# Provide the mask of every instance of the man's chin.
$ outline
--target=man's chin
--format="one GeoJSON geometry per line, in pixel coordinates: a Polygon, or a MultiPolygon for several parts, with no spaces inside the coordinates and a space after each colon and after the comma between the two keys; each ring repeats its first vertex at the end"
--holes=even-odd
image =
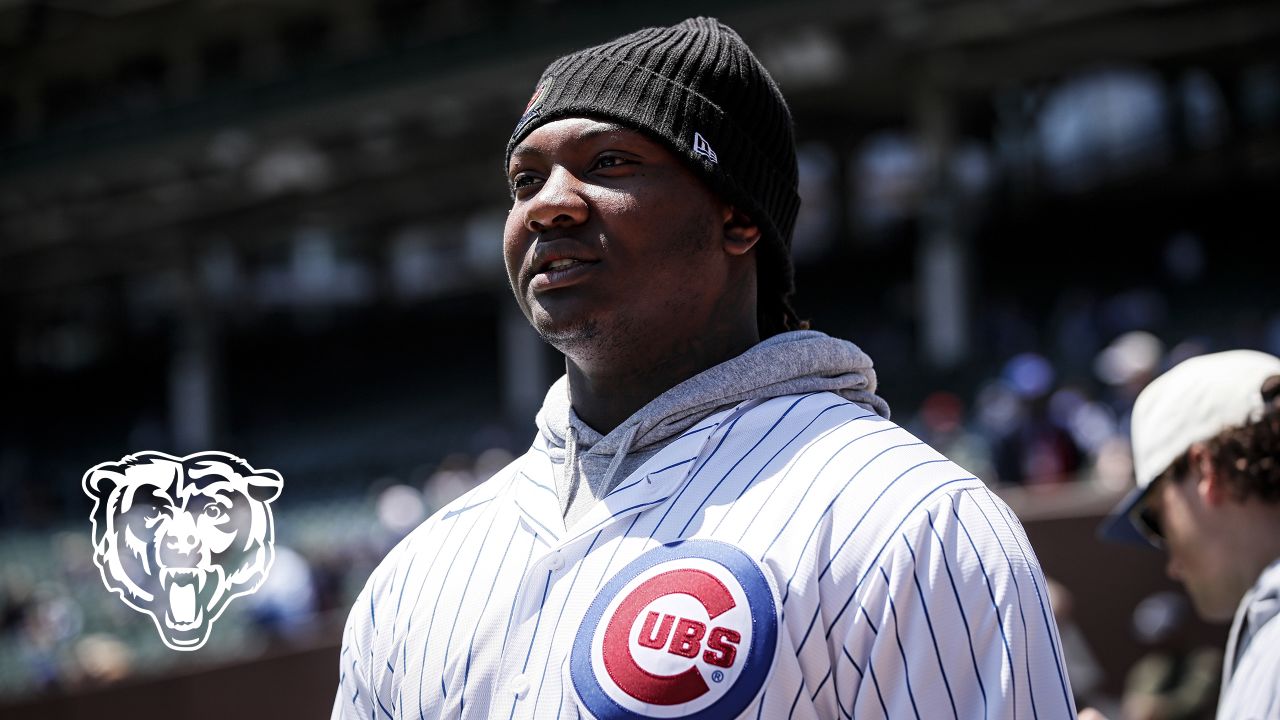
{"type": "Polygon", "coordinates": [[[1240,598],[1236,598],[1233,602],[1230,598],[1211,596],[1202,592],[1196,592],[1188,586],[1187,591],[1191,598],[1193,607],[1200,618],[1211,623],[1226,623],[1233,620],[1240,598]]]}
{"type": "Polygon", "coordinates": [[[567,354],[572,350],[590,347],[601,335],[599,324],[594,319],[557,317],[540,309],[533,313],[532,324],[535,330],[543,340],[561,352],[567,354]]]}

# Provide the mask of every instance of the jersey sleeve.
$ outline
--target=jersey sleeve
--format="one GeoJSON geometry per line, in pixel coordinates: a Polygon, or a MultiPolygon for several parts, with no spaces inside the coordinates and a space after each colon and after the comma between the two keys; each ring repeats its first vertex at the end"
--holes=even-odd
{"type": "Polygon", "coordinates": [[[370,647],[372,638],[372,624],[367,617],[372,609],[370,601],[371,589],[367,583],[357,598],[344,629],[340,658],[339,684],[330,720],[355,720],[372,717],[368,654],[366,648],[370,647]]]}
{"type": "Polygon", "coordinates": [[[856,610],[839,647],[832,648],[836,672],[845,676],[839,685],[853,689],[852,696],[839,700],[844,717],[899,718],[1075,719],[1076,715],[1043,573],[1017,518],[999,498],[984,488],[969,488],[937,495],[917,508],[886,543],[883,551],[856,589],[851,610],[856,610]]]}
{"type": "Polygon", "coordinates": [[[355,600],[345,625],[339,663],[339,683],[330,720],[366,720],[373,717],[389,717],[395,690],[393,674],[386,671],[389,642],[393,635],[389,626],[394,621],[390,613],[395,608],[387,601],[411,535],[393,549],[375,570],[355,600]]]}

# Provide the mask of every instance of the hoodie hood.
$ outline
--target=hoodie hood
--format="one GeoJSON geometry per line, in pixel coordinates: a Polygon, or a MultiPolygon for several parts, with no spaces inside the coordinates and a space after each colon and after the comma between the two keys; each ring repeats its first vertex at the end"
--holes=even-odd
{"type": "Polygon", "coordinates": [[[871,359],[854,344],[816,331],[792,331],[768,338],[740,355],[708,369],[659,395],[603,437],[576,417],[570,405],[567,376],[562,376],[549,390],[536,420],[557,470],[557,491],[568,524],[588,508],[593,499],[603,498],[628,474],[677,436],[715,412],[749,401],[795,394],[826,391],[836,393],[888,419],[889,405],[875,393],[877,382],[871,359]],[[590,496],[580,491],[584,479],[591,490],[590,496]]]}

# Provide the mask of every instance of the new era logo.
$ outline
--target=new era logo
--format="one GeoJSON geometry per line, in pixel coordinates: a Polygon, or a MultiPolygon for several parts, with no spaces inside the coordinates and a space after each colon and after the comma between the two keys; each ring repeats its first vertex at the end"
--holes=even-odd
{"type": "Polygon", "coordinates": [[[696,132],[694,134],[693,151],[697,154],[704,156],[712,163],[718,163],[718,158],[715,152],[707,141],[700,133],[696,132]]]}

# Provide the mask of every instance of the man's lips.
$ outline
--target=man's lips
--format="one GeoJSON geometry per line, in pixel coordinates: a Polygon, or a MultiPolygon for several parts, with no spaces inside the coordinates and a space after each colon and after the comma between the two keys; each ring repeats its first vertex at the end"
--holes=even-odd
{"type": "Polygon", "coordinates": [[[528,266],[529,289],[536,292],[557,288],[575,283],[588,274],[599,261],[592,253],[580,243],[569,238],[559,238],[552,240],[541,240],[535,247],[534,254],[528,266]]]}
{"type": "Polygon", "coordinates": [[[590,273],[597,263],[592,261],[569,258],[562,258],[545,264],[542,269],[534,274],[530,283],[530,289],[535,292],[540,292],[567,286],[575,283],[590,273]]]}

